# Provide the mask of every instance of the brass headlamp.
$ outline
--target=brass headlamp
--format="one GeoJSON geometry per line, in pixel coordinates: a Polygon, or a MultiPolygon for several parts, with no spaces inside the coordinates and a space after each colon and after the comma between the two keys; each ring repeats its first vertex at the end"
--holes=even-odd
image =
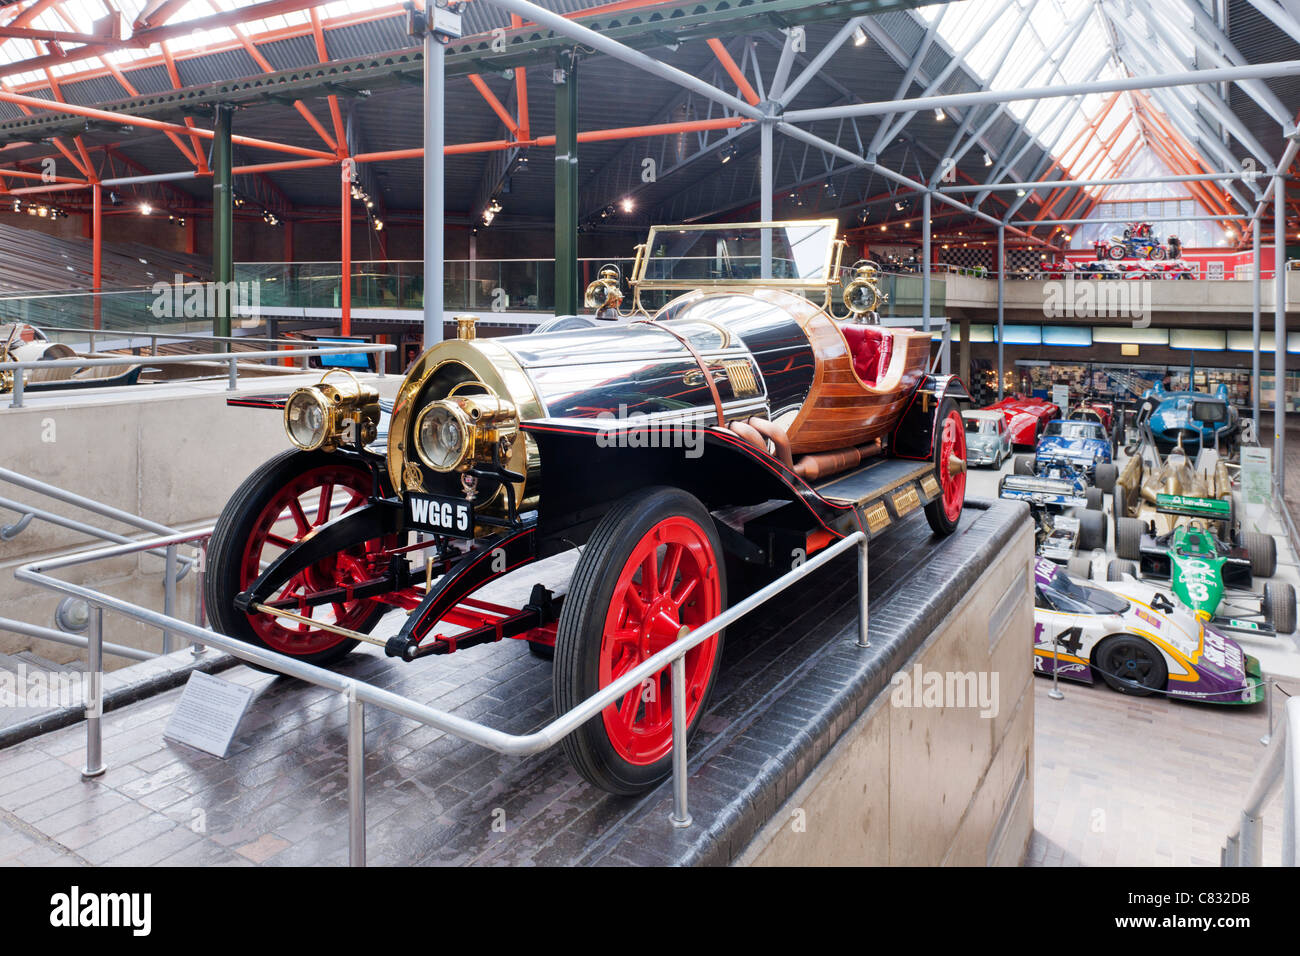
{"type": "Polygon", "coordinates": [[[429,404],[417,416],[414,425],[415,448],[421,460],[429,467],[437,472],[466,471],[475,464],[497,461],[505,462],[518,435],[518,415],[514,405],[491,394],[455,395],[429,404]]]}
{"type": "Polygon", "coordinates": [[[345,442],[365,445],[375,441],[380,413],[378,392],[374,387],[360,383],[347,369],[328,369],[315,385],[299,388],[290,395],[284,410],[284,428],[291,443],[305,451],[319,450],[332,451],[345,442]],[[326,383],[326,378],[337,372],[345,373],[350,381],[326,383]]]}
{"type": "Polygon", "coordinates": [[[873,315],[888,299],[888,295],[880,290],[879,265],[871,260],[860,260],[853,266],[854,277],[845,288],[843,295],[844,305],[857,316],[873,315]]]}
{"type": "Polygon", "coordinates": [[[617,310],[624,299],[618,270],[611,266],[605,266],[600,271],[597,279],[591,282],[585,290],[584,300],[586,307],[602,311],[609,309],[617,310]]]}

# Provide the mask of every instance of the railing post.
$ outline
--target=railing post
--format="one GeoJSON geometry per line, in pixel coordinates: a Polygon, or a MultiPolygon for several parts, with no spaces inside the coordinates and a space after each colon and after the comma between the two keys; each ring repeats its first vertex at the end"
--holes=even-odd
{"type": "Polygon", "coordinates": [[[1237,836],[1233,835],[1228,837],[1221,852],[1221,865],[1225,867],[1236,867],[1240,865],[1239,852],[1239,841],[1237,836]]]}
{"type": "Polygon", "coordinates": [[[687,807],[687,727],[685,689],[686,681],[684,655],[680,655],[672,661],[671,674],[673,757],[673,811],[670,817],[671,826],[678,828],[687,828],[693,823],[687,807]]]}
{"type": "Polygon", "coordinates": [[[1297,816],[1300,812],[1297,802],[1297,776],[1296,755],[1300,742],[1300,704],[1290,697],[1284,706],[1283,719],[1283,733],[1285,740],[1283,801],[1283,832],[1281,866],[1291,867],[1300,865],[1297,855],[1297,816]]]}
{"type": "Polygon", "coordinates": [[[11,403],[11,408],[23,408],[24,379],[24,368],[20,367],[14,369],[13,388],[11,403]]]}
{"type": "Polygon", "coordinates": [[[364,752],[364,702],[358,699],[355,687],[349,685],[346,695],[348,721],[347,742],[349,814],[349,866],[364,867],[366,863],[364,752]]]}
{"type": "Polygon", "coordinates": [[[87,685],[85,691],[85,709],[87,729],[86,750],[86,762],[81,776],[88,779],[102,775],[107,769],[102,759],[102,754],[103,668],[102,664],[103,622],[103,607],[93,606],[91,629],[87,646],[87,685]]]}
{"type": "Polygon", "coordinates": [[[1243,811],[1241,815],[1237,849],[1238,866],[1257,867],[1262,866],[1263,849],[1262,844],[1262,816],[1253,816],[1243,811]]]}
{"type": "Polygon", "coordinates": [[[237,360],[233,355],[229,360],[228,381],[228,390],[236,390],[238,383],[237,360]]]}
{"type": "Polygon", "coordinates": [[[868,538],[864,531],[863,536],[858,545],[858,566],[857,570],[858,582],[858,635],[857,646],[865,648],[870,646],[868,639],[868,538]]]}
{"type": "MultiPolygon", "coordinates": [[[[206,569],[206,549],[204,543],[201,539],[196,544],[196,549],[193,568],[195,577],[194,604],[194,623],[201,628],[205,626],[206,620],[206,613],[204,593],[204,584],[206,569]]],[[[192,656],[197,657],[202,656],[205,652],[206,648],[204,644],[196,642],[192,644],[191,650],[192,656]]]]}
{"type": "MultiPolygon", "coordinates": [[[[173,544],[166,547],[164,582],[164,614],[169,618],[175,616],[176,593],[176,564],[177,546],[173,544]]],[[[171,632],[164,629],[162,635],[162,652],[165,656],[172,651],[172,639],[171,632]]]]}

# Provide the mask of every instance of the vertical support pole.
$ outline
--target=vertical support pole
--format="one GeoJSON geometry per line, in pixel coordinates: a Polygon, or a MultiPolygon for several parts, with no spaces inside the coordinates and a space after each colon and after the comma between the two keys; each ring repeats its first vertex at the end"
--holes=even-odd
{"type": "Polygon", "coordinates": [[[92,187],[92,276],[93,304],[92,327],[98,329],[102,327],[102,187],[97,181],[92,187]]]}
{"type": "MultiPolygon", "coordinates": [[[[196,543],[193,570],[195,580],[194,601],[194,623],[201,628],[206,627],[206,612],[204,592],[204,583],[206,571],[206,540],[200,540],[196,543]]],[[[194,657],[200,657],[206,652],[206,646],[197,642],[192,644],[191,652],[194,657]]]]}
{"type": "Polygon", "coordinates": [[[579,300],[577,252],[578,198],[577,121],[578,108],[577,97],[576,60],[570,52],[561,55],[554,71],[556,131],[555,160],[555,315],[577,315],[579,300]]]}
{"type": "MultiPolygon", "coordinates": [[[[423,319],[423,346],[426,350],[443,339],[444,310],[444,165],[445,48],[431,29],[426,29],[423,50],[425,66],[424,78],[423,231],[424,258],[423,319]]],[[[432,16],[432,4],[426,4],[426,12],[432,16]]]]}
{"type": "Polygon", "coordinates": [[[971,349],[970,344],[971,331],[969,318],[964,317],[959,320],[960,341],[958,366],[956,373],[960,380],[969,386],[970,382],[971,349]]]}
{"type": "Polygon", "coordinates": [[[1004,316],[1006,263],[1005,242],[1005,226],[1000,224],[998,228],[997,325],[997,397],[1000,402],[1004,396],[1004,316]]]}
{"type": "MultiPolygon", "coordinates": [[[[219,103],[215,108],[215,115],[212,157],[213,190],[212,197],[213,235],[213,279],[221,290],[230,290],[233,279],[233,193],[231,127],[232,107],[219,103]]],[[[229,294],[216,295],[216,312],[213,318],[213,336],[228,338],[231,334],[230,304],[229,294]]]]}
{"type": "Polygon", "coordinates": [[[350,685],[346,693],[348,725],[347,741],[349,819],[349,866],[364,867],[366,863],[364,753],[364,702],[357,698],[355,687],[350,685]]]}
{"type": "Polygon", "coordinates": [[[341,202],[340,215],[341,219],[340,242],[340,300],[341,316],[340,335],[347,336],[351,334],[352,225],[352,183],[353,161],[350,157],[341,161],[341,202]]]}
{"type": "Polygon", "coordinates": [[[1285,747],[1283,773],[1283,799],[1284,815],[1281,866],[1294,868],[1300,861],[1297,857],[1297,831],[1300,827],[1300,808],[1297,804],[1297,773],[1300,769],[1295,766],[1295,744],[1300,734],[1300,706],[1288,699],[1284,705],[1282,734],[1285,747]]]}
{"type": "Polygon", "coordinates": [[[103,608],[96,606],[92,608],[91,630],[87,644],[87,679],[85,707],[87,729],[86,750],[86,762],[82,772],[83,779],[101,776],[107,769],[102,759],[102,729],[101,724],[103,708],[102,694],[103,688],[102,644],[103,640],[103,608]]]}
{"type": "MultiPolygon", "coordinates": [[[[760,125],[760,221],[771,222],[773,218],[773,123],[764,120],[760,125]]],[[[761,278],[767,279],[772,277],[772,232],[766,229],[761,231],[760,242],[760,272],[761,278]]]]}
{"type": "MultiPolygon", "coordinates": [[[[177,559],[177,544],[171,544],[166,547],[164,587],[164,614],[168,617],[174,617],[176,609],[177,559]]],[[[164,629],[162,633],[162,654],[169,654],[172,649],[172,636],[170,631],[164,629]]]]}
{"type": "Polygon", "coordinates": [[[1255,217],[1252,230],[1253,277],[1252,344],[1252,373],[1251,384],[1252,414],[1257,436],[1259,435],[1260,417],[1260,390],[1259,383],[1261,372],[1261,303],[1262,281],[1261,240],[1262,214],[1255,217]]]}
{"type": "MultiPolygon", "coordinates": [[[[1287,336],[1286,319],[1285,228],[1286,220],[1284,176],[1279,172],[1274,183],[1275,348],[1274,466],[1279,498],[1285,495],[1285,457],[1286,379],[1287,336]]],[[[1285,506],[1279,501],[1279,507],[1285,506]]]]}
{"type": "Polygon", "coordinates": [[[931,232],[931,192],[923,193],[922,209],[922,309],[923,331],[930,332],[931,322],[931,263],[932,255],[931,232]]]}
{"type": "Polygon", "coordinates": [[[469,284],[468,307],[472,310],[477,308],[477,229],[471,228],[469,240],[469,284]]]}
{"type": "Polygon", "coordinates": [[[857,569],[858,583],[858,633],[857,646],[862,648],[869,647],[868,632],[868,550],[869,540],[864,532],[858,546],[858,565],[857,569]]]}
{"type": "Polygon", "coordinates": [[[674,807],[669,819],[674,828],[685,828],[691,825],[692,819],[688,811],[687,799],[686,680],[684,654],[674,659],[671,665],[672,723],[673,749],[673,789],[674,807]]]}

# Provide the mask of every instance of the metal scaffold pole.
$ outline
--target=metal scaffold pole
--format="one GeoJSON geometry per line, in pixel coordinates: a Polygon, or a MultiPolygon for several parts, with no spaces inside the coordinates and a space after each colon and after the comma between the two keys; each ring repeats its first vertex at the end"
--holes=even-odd
{"type": "Polygon", "coordinates": [[[1005,290],[1006,257],[1005,246],[1005,226],[999,224],[998,231],[997,278],[998,283],[997,296],[997,393],[999,402],[1004,398],[1004,312],[1005,290]]]}
{"type": "Polygon", "coordinates": [[[931,327],[931,258],[932,253],[931,232],[931,193],[927,191],[923,194],[922,207],[922,308],[923,331],[929,332],[931,327]]]}
{"type": "Polygon", "coordinates": [[[1286,219],[1285,196],[1285,177],[1280,173],[1275,177],[1274,187],[1275,345],[1274,465],[1278,495],[1285,496],[1285,446],[1287,337],[1286,320],[1286,272],[1285,231],[1286,219]]]}
{"type": "MultiPolygon", "coordinates": [[[[213,216],[213,280],[221,289],[230,290],[233,279],[233,202],[231,124],[232,107],[219,104],[215,109],[215,119],[211,167],[213,176],[212,198],[213,216]]],[[[223,294],[215,297],[215,313],[213,317],[213,336],[230,337],[231,325],[229,295],[223,294]]]]}
{"type": "Polygon", "coordinates": [[[1252,368],[1251,389],[1252,415],[1257,435],[1259,434],[1260,414],[1260,393],[1259,382],[1261,371],[1261,296],[1262,283],[1261,240],[1262,216],[1256,215],[1252,231],[1253,277],[1252,346],[1252,368]]]}
{"type": "MultiPolygon", "coordinates": [[[[760,128],[760,217],[763,222],[772,222],[773,210],[773,123],[764,120],[760,128]]],[[[760,238],[760,276],[765,279],[772,277],[772,236],[770,230],[762,230],[760,238]]]]}
{"type": "Polygon", "coordinates": [[[556,95],[555,192],[555,315],[577,315],[579,304],[577,249],[578,193],[577,125],[578,119],[576,59],[570,52],[560,57],[553,75],[556,95]]]}
{"type": "Polygon", "coordinates": [[[423,168],[423,237],[424,259],[423,318],[423,345],[426,349],[443,340],[444,294],[444,113],[445,91],[445,46],[437,37],[431,25],[427,23],[424,38],[424,102],[423,135],[424,141],[423,168]]]}

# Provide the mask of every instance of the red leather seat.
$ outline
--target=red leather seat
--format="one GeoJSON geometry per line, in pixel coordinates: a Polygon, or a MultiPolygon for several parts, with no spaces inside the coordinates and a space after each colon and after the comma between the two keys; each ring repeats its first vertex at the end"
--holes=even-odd
{"type": "Polygon", "coordinates": [[[873,386],[883,377],[888,367],[891,355],[893,341],[892,336],[875,326],[853,325],[842,325],[841,329],[845,337],[858,376],[865,384],[873,386]]]}

